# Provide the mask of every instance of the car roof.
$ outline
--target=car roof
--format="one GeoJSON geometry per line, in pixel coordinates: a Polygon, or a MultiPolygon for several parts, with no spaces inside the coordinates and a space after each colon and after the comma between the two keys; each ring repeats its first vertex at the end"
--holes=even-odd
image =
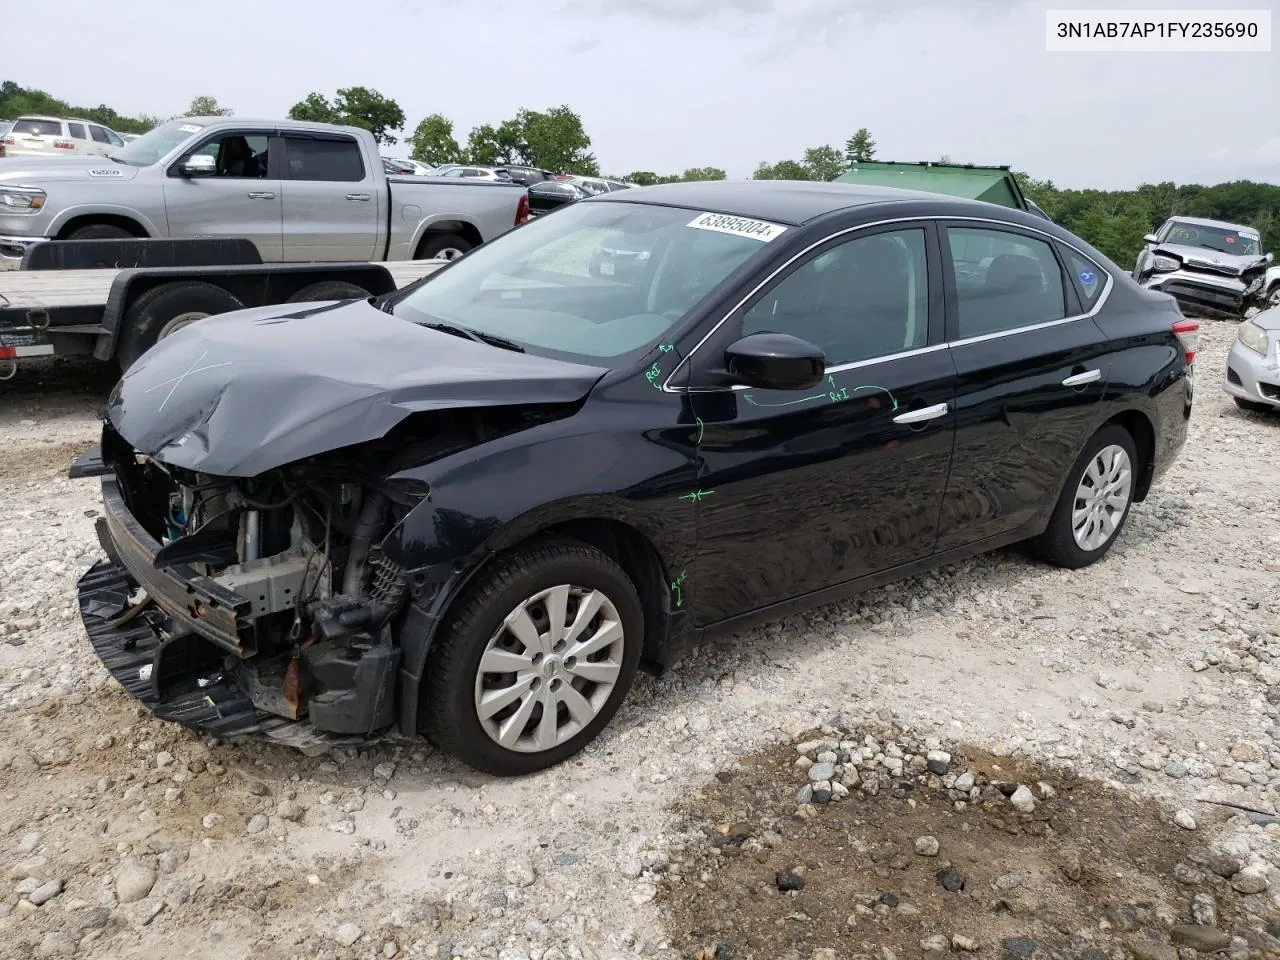
{"type": "Polygon", "coordinates": [[[63,118],[41,115],[21,115],[14,122],[21,120],[31,120],[45,122],[63,122],[63,118]]]}
{"type": "Polygon", "coordinates": [[[1215,227],[1230,229],[1252,236],[1258,236],[1258,231],[1250,226],[1212,219],[1183,216],[1174,216],[1169,218],[1170,222],[1180,223],[1198,226],[1215,227]]]}
{"type": "MultiPolygon", "coordinates": [[[[754,180],[738,181],[722,180],[664,184],[635,188],[607,196],[609,202],[650,203],[705,210],[739,217],[764,219],[784,224],[799,225],[833,212],[871,204],[897,201],[924,200],[946,204],[949,210],[972,209],[991,216],[993,204],[984,202],[959,199],[934,193],[896,188],[843,183],[779,180],[754,180]]],[[[1001,207],[1007,214],[1020,212],[1001,207]]]]}

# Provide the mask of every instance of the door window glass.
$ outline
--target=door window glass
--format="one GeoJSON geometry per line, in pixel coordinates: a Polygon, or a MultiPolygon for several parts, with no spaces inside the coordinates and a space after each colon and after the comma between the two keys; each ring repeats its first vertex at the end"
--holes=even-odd
{"type": "Polygon", "coordinates": [[[1017,328],[1064,318],[1066,314],[1064,288],[1060,266],[1048,242],[997,229],[952,227],[947,230],[952,258],[957,295],[958,335],[960,339],[1013,330],[1017,328]]]}
{"type": "Polygon", "coordinates": [[[361,182],[364,178],[364,169],[359,146],[354,140],[338,139],[314,139],[287,137],[289,177],[294,180],[337,182],[361,182]]]}
{"type": "Polygon", "coordinates": [[[215,170],[210,176],[232,178],[266,178],[269,140],[265,135],[228,134],[205,143],[195,154],[215,157],[215,170]]]}
{"type": "Polygon", "coordinates": [[[927,345],[929,303],[925,230],[914,228],[853,238],[826,250],[786,277],[745,313],[743,335],[762,332],[790,333],[823,349],[828,367],[887,356],[927,345]]]}

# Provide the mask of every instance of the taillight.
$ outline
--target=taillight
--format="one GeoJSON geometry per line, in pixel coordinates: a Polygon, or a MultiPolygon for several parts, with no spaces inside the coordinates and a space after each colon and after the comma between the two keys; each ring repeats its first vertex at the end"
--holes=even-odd
{"type": "Polygon", "coordinates": [[[1193,320],[1184,319],[1176,322],[1172,326],[1172,330],[1182,344],[1185,352],[1186,361],[1188,365],[1193,364],[1198,345],[1198,332],[1199,326],[1197,322],[1193,320]]]}
{"type": "Polygon", "coordinates": [[[54,149],[64,149],[71,150],[75,149],[75,145],[73,142],[65,140],[55,140],[53,144],[54,149]]]}
{"type": "Polygon", "coordinates": [[[4,145],[9,146],[15,145],[15,139],[10,136],[4,138],[3,143],[4,145]]]}
{"type": "Polygon", "coordinates": [[[520,225],[528,219],[530,214],[529,198],[527,192],[519,198],[514,224],[516,226],[520,225]]]}

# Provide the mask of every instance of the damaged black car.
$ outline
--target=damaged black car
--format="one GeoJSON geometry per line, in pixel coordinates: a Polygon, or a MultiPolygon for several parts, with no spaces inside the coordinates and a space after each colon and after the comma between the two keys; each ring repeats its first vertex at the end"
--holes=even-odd
{"type": "Polygon", "coordinates": [[[1185,441],[1195,325],[1074,236],[1034,215],[973,201],[842,184],[718,183],[664,185],[590,198],[514,230],[386,298],[258,308],[205,318],[162,340],[130,368],[108,396],[100,445],[75,461],[71,476],[99,476],[104,504],[97,531],[106,557],[81,577],[78,603],[90,643],[114,677],[157,716],[225,737],[258,734],[310,751],[387,736],[424,737],[478,769],[507,776],[543,769],[578,753],[610,722],[640,669],[661,671],[692,641],[1024,539],[1051,563],[1080,568],[1101,558],[1185,441]],[[605,250],[645,250],[635,269],[606,274],[593,268],[605,250]]]}
{"type": "Polygon", "coordinates": [[[1262,252],[1260,232],[1248,226],[1192,217],[1173,217],[1166,221],[1157,232],[1146,236],[1144,249],[1138,254],[1132,275],[1144,287],[1173,295],[1190,315],[1242,321],[1253,310],[1266,309],[1270,292],[1265,287],[1267,271],[1274,255],[1262,252]]]}

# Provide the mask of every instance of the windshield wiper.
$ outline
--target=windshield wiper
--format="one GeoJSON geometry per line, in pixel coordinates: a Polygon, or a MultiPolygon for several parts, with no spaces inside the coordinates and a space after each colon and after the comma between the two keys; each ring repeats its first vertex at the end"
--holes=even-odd
{"type": "Polygon", "coordinates": [[[521,353],[525,352],[524,348],[515,342],[496,335],[477,331],[458,325],[442,322],[430,322],[422,325],[425,327],[493,346],[521,353]]]}

